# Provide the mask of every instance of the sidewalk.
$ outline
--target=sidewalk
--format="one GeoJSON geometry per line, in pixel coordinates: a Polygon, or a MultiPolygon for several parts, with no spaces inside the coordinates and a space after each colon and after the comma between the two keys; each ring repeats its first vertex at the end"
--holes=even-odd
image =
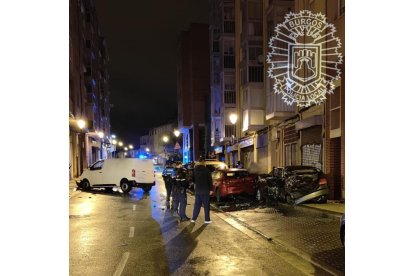
{"type": "Polygon", "coordinates": [[[329,201],[325,204],[307,203],[295,206],[298,207],[307,208],[324,212],[335,215],[341,215],[345,213],[345,205],[344,201],[334,200],[327,200],[329,201]]]}
{"type": "Polygon", "coordinates": [[[71,198],[75,195],[79,193],[81,192],[78,189],[77,191],[77,187],[76,183],[74,179],[73,179],[69,181],[69,199],[71,198]]]}

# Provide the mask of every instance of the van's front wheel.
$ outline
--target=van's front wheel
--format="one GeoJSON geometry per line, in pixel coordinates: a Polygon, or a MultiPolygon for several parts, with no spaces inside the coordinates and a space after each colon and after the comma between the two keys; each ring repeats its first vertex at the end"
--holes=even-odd
{"type": "Polygon", "coordinates": [[[123,192],[124,193],[129,193],[131,191],[132,187],[130,183],[126,180],[122,180],[121,183],[121,189],[123,192]]]}

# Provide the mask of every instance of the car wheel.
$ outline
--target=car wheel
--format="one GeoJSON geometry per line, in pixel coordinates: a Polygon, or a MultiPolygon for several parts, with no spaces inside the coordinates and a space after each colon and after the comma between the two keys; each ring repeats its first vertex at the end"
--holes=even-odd
{"type": "Polygon", "coordinates": [[[90,190],[91,188],[91,186],[88,180],[86,179],[85,178],[82,182],[82,188],[85,190],[90,190]]]}
{"type": "Polygon", "coordinates": [[[121,190],[125,193],[129,193],[132,188],[131,184],[126,180],[122,180],[124,181],[121,181],[121,190]]]}
{"type": "Polygon", "coordinates": [[[147,193],[151,190],[152,187],[150,186],[143,186],[142,188],[146,194],[147,193]]]}
{"type": "Polygon", "coordinates": [[[327,203],[327,197],[325,196],[320,197],[317,201],[317,203],[327,203]]]}
{"type": "Polygon", "coordinates": [[[341,226],[340,233],[340,238],[343,246],[344,246],[345,240],[345,226],[343,226],[342,228],[341,226]]]}
{"type": "Polygon", "coordinates": [[[293,198],[290,194],[286,194],[285,199],[286,203],[290,204],[288,205],[292,205],[294,204],[294,200],[293,198]]]}
{"type": "Polygon", "coordinates": [[[220,202],[221,198],[220,190],[217,188],[216,191],[216,201],[219,202],[220,202]]]}

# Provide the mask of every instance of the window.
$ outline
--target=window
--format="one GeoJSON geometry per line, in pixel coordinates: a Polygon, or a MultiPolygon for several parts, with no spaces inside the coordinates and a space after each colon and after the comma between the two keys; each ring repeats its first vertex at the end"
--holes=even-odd
{"type": "Polygon", "coordinates": [[[263,66],[249,66],[249,74],[248,76],[249,82],[263,82],[263,66]]]}
{"type": "Polygon", "coordinates": [[[102,160],[100,161],[99,161],[93,164],[90,168],[90,170],[98,170],[102,169],[104,161],[102,160]]]}
{"type": "Polygon", "coordinates": [[[296,143],[291,143],[293,144],[289,144],[285,145],[285,166],[297,165],[296,164],[296,143]]]}
{"type": "Polygon", "coordinates": [[[217,41],[213,41],[213,52],[217,53],[218,52],[220,51],[219,46],[219,42],[217,41]]]}
{"type": "Polygon", "coordinates": [[[234,8],[230,6],[226,6],[228,7],[224,7],[224,14],[223,29],[224,33],[234,33],[235,31],[234,12],[234,8]]]}
{"type": "Polygon", "coordinates": [[[261,19],[262,17],[262,3],[260,2],[249,2],[248,5],[248,19],[261,19]]]}
{"type": "Polygon", "coordinates": [[[224,41],[223,45],[224,63],[224,68],[235,68],[235,60],[234,45],[234,41],[224,41]]]}
{"type": "Polygon", "coordinates": [[[236,136],[236,125],[232,125],[234,124],[230,125],[225,125],[225,137],[232,137],[233,135],[236,136]]]}
{"type": "Polygon", "coordinates": [[[340,87],[337,87],[334,91],[333,95],[331,95],[330,99],[330,103],[331,121],[330,128],[331,130],[336,129],[341,127],[340,120],[340,112],[341,108],[340,99],[340,87]]]}
{"type": "Polygon", "coordinates": [[[225,76],[224,79],[224,104],[235,104],[236,102],[235,85],[235,81],[234,76],[225,76]]]}
{"type": "Polygon", "coordinates": [[[247,48],[249,49],[248,57],[249,55],[249,61],[252,61],[256,63],[262,63],[263,61],[264,60],[260,61],[259,58],[260,55],[261,57],[263,53],[262,48],[263,47],[257,47],[251,47],[247,48]]]}
{"type": "Polygon", "coordinates": [[[248,25],[248,35],[251,36],[262,36],[262,22],[260,21],[256,21],[252,22],[249,22],[248,25]]]}

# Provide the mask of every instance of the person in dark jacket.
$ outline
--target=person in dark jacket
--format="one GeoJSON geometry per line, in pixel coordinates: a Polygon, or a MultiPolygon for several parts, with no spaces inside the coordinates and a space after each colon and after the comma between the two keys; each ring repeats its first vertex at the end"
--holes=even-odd
{"type": "Polygon", "coordinates": [[[179,167],[177,171],[177,175],[175,180],[176,184],[177,194],[178,212],[180,219],[181,222],[190,220],[190,218],[186,216],[187,196],[186,191],[188,187],[187,172],[185,168],[181,167],[179,167]]]}
{"type": "Polygon", "coordinates": [[[199,158],[199,164],[195,166],[194,170],[195,192],[195,203],[191,222],[195,222],[200,212],[201,205],[203,205],[205,216],[205,223],[211,223],[210,216],[210,207],[209,203],[210,197],[210,192],[212,185],[212,178],[211,173],[205,165],[203,156],[199,158]]]}

